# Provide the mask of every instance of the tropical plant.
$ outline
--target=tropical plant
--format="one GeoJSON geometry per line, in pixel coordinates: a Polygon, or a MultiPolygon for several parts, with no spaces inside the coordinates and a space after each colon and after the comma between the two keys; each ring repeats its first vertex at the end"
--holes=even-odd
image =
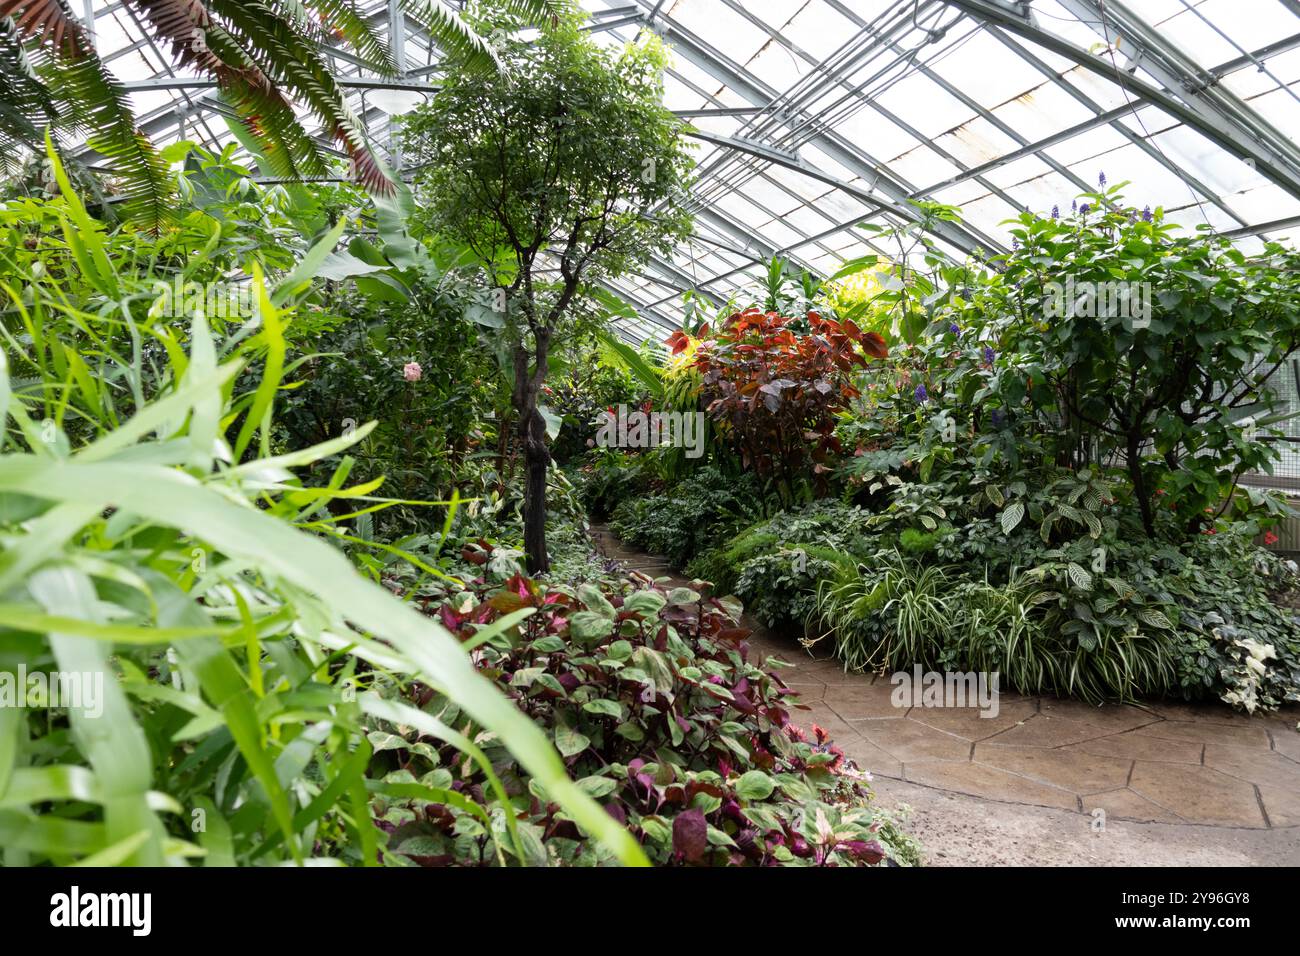
{"type": "MultiPolygon", "coordinates": [[[[277,175],[296,178],[326,175],[328,164],[322,149],[298,118],[294,103],[304,105],[326,134],[346,152],[357,181],[382,194],[392,190],[389,174],[371,152],[364,131],[330,69],[325,48],[339,42],[364,61],[365,68],[387,78],[398,75],[389,47],[351,0],[251,3],[234,0],[127,0],[132,14],[173,54],[179,66],[215,80],[222,100],[237,112],[247,133],[270,159],[277,175]]],[[[92,35],[65,0],[0,0],[0,90],[5,107],[0,113],[0,156],[6,165],[25,148],[39,154],[46,128],[62,134],[89,134],[88,146],[109,159],[122,180],[127,214],[156,228],[172,215],[166,166],[155,147],[137,128],[125,87],[98,55],[92,35]]],[[[457,68],[481,74],[501,67],[493,47],[451,8],[429,0],[402,0],[403,10],[428,30],[431,40],[457,58],[457,68]]],[[[545,27],[568,6],[563,0],[498,0],[498,4],[522,19],[545,27]]]]}
{"type": "MultiPolygon", "coordinates": [[[[549,561],[545,541],[545,481],[549,460],[545,420],[538,407],[552,351],[571,326],[578,301],[603,278],[626,273],[687,234],[690,221],[682,199],[689,161],[681,136],[681,123],[662,104],[666,52],[653,35],[621,51],[599,46],[582,28],[578,16],[564,16],[536,41],[507,40],[499,52],[512,77],[493,81],[451,70],[437,97],[406,119],[405,151],[420,168],[421,218],[432,232],[459,239],[476,251],[498,293],[498,310],[509,351],[513,407],[527,472],[525,543],[530,573],[544,571],[549,561]]],[[[483,28],[515,26],[510,19],[484,19],[483,28]]]]}
{"type": "MultiPolygon", "coordinates": [[[[330,281],[332,288],[317,296],[309,334],[293,335],[292,360],[298,362],[297,387],[285,395],[278,418],[277,440],[290,449],[318,444],[372,417],[378,424],[365,440],[348,451],[358,460],[359,473],[368,478],[385,476],[385,487],[393,497],[423,501],[448,499],[455,489],[470,498],[482,489],[470,486],[471,457],[486,465],[494,448],[493,417],[499,398],[494,361],[481,342],[479,326],[470,317],[476,306],[476,291],[469,283],[455,282],[431,261],[400,280],[386,264],[381,250],[356,237],[347,248],[334,254],[323,268],[333,278],[347,257],[372,259],[374,264],[352,282],[330,281]]],[[[419,531],[438,516],[427,507],[397,507],[375,517],[388,537],[419,531]]],[[[338,462],[331,459],[315,467],[330,470],[338,462]]]]}
{"type": "MultiPolygon", "coordinates": [[[[797,699],[780,678],[780,662],[755,656],[735,603],[683,588],[665,589],[634,575],[576,588],[548,587],[518,576],[499,586],[476,585],[442,605],[437,615],[472,650],[478,667],[551,735],[577,785],[631,832],[652,862],[668,865],[867,865],[915,859],[915,846],[870,804],[869,778],[817,726],[800,730],[797,699]],[[507,633],[494,623],[524,610],[536,611],[507,633]]],[[[483,865],[493,863],[490,829],[459,800],[438,799],[428,792],[389,802],[381,824],[391,831],[390,845],[423,865],[483,865]]],[[[484,750],[512,789],[521,837],[536,864],[593,865],[610,860],[609,852],[586,838],[540,780],[492,742],[484,750]]],[[[455,750],[413,728],[404,738],[386,741],[396,758],[385,781],[397,791],[418,783],[465,795],[488,785],[478,767],[454,781],[447,765],[455,750]]],[[[449,723],[463,724],[456,704],[436,695],[425,706],[449,723]]]]}
{"type": "Polygon", "coordinates": [[[625,542],[666,557],[674,567],[683,567],[694,556],[715,546],[719,540],[728,536],[739,526],[751,524],[755,517],[752,510],[762,497],[760,485],[753,476],[731,479],[712,467],[700,468],[686,479],[666,491],[627,498],[614,510],[610,528],[625,542]]]}
{"type": "Polygon", "coordinates": [[[1268,380],[1300,347],[1300,254],[1279,244],[1267,243],[1257,255],[1247,256],[1226,237],[1204,233],[1183,237],[1157,212],[1143,214],[1123,204],[1120,184],[1085,195],[1076,215],[1058,218],[1021,215],[1011,226],[1019,244],[971,307],[996,317],[986,332],[1000,356],[996,388],[1005,407],[1034,413],[1056,463],[1071,466],[1119,463],[1126,470],[1145,533],[1188,537],[1206,526],[1205,508],[1221,514],[1241,473],[1270,470],[1274,458],[1278,400],[1268,380]],[[1159,522],[1156,498],[1162,492],[1178,504],[1180,521],[1159,522]]]}
{"type": "MultiPolygon", "coordinates": [[[[694,363],[701,373],[706,408],[717,424],[719,437],[733,445],[745,467],[772,481],[784,501],[794,501],[799,483],[812,479],[822,485],[841,446],[835,433],[836,415],[857,392],[849,373],[866,365],[869,357],[883,357],[888,353],[883,339],[878,333],[860,331],[851,321],[837,322],[811,312],[799,319],[751,309],[731,315],[697,350],[694,363]],[[806,330],[793,327],[798,322],[807,326],[806,330]]],[[[669,343],[676,352],[686,346],[686,335],[678,331],[669,343]]]]}

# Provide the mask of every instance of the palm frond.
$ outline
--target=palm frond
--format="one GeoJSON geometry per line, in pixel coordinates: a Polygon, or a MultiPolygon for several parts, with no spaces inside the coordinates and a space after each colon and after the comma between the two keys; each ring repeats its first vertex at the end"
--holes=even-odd
{"type": "Polygon", "coordinates": [[[151,142],[137,131],[123,85],[110,73],[96,53],[82,24],[63,0],[0,0],[0,17],[11,17],[19,37],[37,44],[37,50],[50,54],[44,64],[34,55],[35,73],[53,91],[71,105],[72,120],[96,132],[87,144],[110,160],[122,179],[127,214],[155,230],[172,217],[167,169],[151,142]]]}
{"type": "Polygon", "coordinates": [[[62,0],[0,0],[0,17],[12,17],[22,36],[36,39],[42,44],[53,48],[65,56],[78,58],[84,55],[89,47],[80,22],[62,0]]]}
{"type": "MultiPolygon", "coordinates": [[[[258,61],[266,65],[277,86],[304,103],[322,122],[327,133],[338,141],[350,158],[355,179],[372,191],[385,195],[391,192],[393,184],[371,152],[361,129],[317,44],[296,29],[290,21],[261,4],[251,4],[229,0],[216,0],[210,5],[231,33],[258,61]]],[[[312,143],[313,154],[319,159],[319,154],[312,143]]],[[[268,117],[258,116],[259,121],[265,123],[268,117]]]]}
{"type": "Polygon", "coordinates": [[[502,64],[493,46],[468,23],[455,12],[431,0],[403,0],[402,5],[404,10],[418,20],[428,31],[432,41],[447,54],[463,64],[466,69],[489,71],[501,70],[502,64]]]}
{"type": "Polygon", "coordinates": [[[561,18],[574,12],[573,0],[497,0],[496,7],[508,15],[539,26],[546,26],[561,18]]]}
{"type": "Polygon", "coordinates": [[[315,13],[318,23],[324,34],[323,43],[333,42],[347,45],[356,55],[366,60],[371,68],[385,76],[394,76],[397,72],[389,44],[375,32],[361,15],[355,3],[345,0],[287,0],[286,6],[303,8],[315,13]]]}

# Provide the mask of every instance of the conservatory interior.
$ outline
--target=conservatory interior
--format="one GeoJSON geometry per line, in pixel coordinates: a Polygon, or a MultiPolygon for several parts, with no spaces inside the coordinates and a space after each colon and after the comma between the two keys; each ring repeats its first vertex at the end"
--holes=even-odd
{"type": "Polygon", "coordinates": [[[701,867],[1300,865],[1300,250],[1300,1],[1285,0],[0,0],[0,861],[8,866],[701,867]]]}

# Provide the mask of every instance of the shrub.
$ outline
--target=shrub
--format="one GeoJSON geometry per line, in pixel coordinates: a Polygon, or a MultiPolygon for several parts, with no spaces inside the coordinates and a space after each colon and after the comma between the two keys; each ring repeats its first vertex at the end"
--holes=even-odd
{"type": "MultiPolygon", "coordinates": [[[[637,575],[626,581],[568,591],[516,577],[501,587],[470,590],[443,605],[437,615],[473,650],[477,666],[551,735],[577,785],[631,832],[652,862],[674,865],[862,865],[915,860],[915,846],[871,806],[868,779],[815,725],[807,733],[791,722],[796,700],[779,677],[777,663],[756,658],[738,621],[740,607],[682,588],[666,591],[637,575]],[[529,614],[503,633],[492,624],[529,614]]],[[[450,748],[411,729],[390,744],[396,760],[384,783],[398,799],[385,800],[382,820],[392,850],[424,865],[484,865],[499,861],[492,848],[505,832],[499,813],[486,820],[466,804],[489,785],[480,772],[450,748]]],[[[489,736],[481,745],[507,788],[520,835],[533,863],[583,865],[610,862],[607,851],[585,838],[551,794],[489,736]]],[[[428,694],[423,710],[475,739],[478,727],[444,697],[428,694]]]]}
{"type": "Polygon", "coordinates": [[[625,542],[666,557],[673,566],[682,567],[693,557],[730,533],[738,525],[747,523],[761,497],[756,480],[751,476],[732,480],[712,467],[701,469],[666,492],[643,497],[627,499],[615,510],[610,529],[625,542]]]}
{"type": "Polygon", "coordinates": [[[751,560],[761,555],[773,553],[780,545],[780,538],[775,534],[765,530],[766,522],[750,528],[738,535],[725,547],[711,549],[700,554],[687,565],[687,573],[694,578],[709,581],[717,592],[725,594],[733,593],[744,566],[751,560]]]}
{"type": "Polygon", "coordinates": [[[816,606],[816,589],[819,581],[834,574],[839,567],[856,563],[853,557],[831,549],[814,546],[789,546],[752,558],[745,563],[735,586],[735,593],[746,601],[750,612],[761,622],[769,627],[797,625],[801,628],[813,618],[816,606]]]}
{"type": "Polygon", "coordinates": [[[1249,543],[1255,527],[1247,523],[1179,548],[1159,542],[1127,543],[1113,538],[1080,540],[1047,547],[1028,535],[1011,536],[983,553],[983,560],[939,565],[931,553],[920,557],[884,550],[853,566],[840,565],[818,585],[817,613],[820,626],[848,668],[903,669],[918,663],[935,668],[1000,672],[1007,686],[1022,692],[1072,695],[1095,701],[1165,695],[1197,700],[1211,695],[1250,712],[1300,700],[1300,624],[1294,611],[1276,605],[1278,591],[1293,592],[1300,582],[1292,567],[1249,543]]]}
{"type": "MultiPolygon", "coordinates": [[[[787,503],[796,500],[798,487],[811,479],[821,487],[841,444],[835,434],[835,415],[856,393],[849,373],[866,365],[868,356],[886,355],[885,341],[876,333],[862,333],[851,321],[837,322],[810,311],[805,319],[798,320],[753,308],[733,314],[696,352],[695,365],[701,371],[706,407],[717,423],[719,436],[732,444],[745,466],[764,479],[772,479],[778,494],[787,503]],[[807,334],[794,328],[796,321],[808,325],[807,334]]],[[[671,344],[680,348],[686,336],[679,332],[671,344]]]]}
{"type": "MultiPolygon", "coordinates": [[[[861,531],[865,526],[866,514],[854,506],[827,499],[794,510],[784,511],[741,532],[725,545],[703,552],[687,567],[691,576],[712,582],[718,594],[733,591],[748,563],[761,556],[773,553],[780,547],[812,546],[825,549],[827,553],[841,552],[852,553],[862,545],[861,531]]],[[[812,553],[812,549],[804,548],[805,553],[812,553]]],[[[824,560],[835,560],[827,555],[824,560]]]]}
{"type": "Polygon", "coordinates": [[[609,519],[624,500],[650,493],[661,486],[657,471],[655,457],[660,453],[656,449],[637,455],[614,449],[599,449],[590,453],[587,460],[576,473],[580,499],[590,515],[597,520],[609,519]]]}
{"type": "Polygon", "coordinates": [[[1205,507],[1217,507],[1240,473],[1267,468],[1278,454],[1254,422],[1268,424],[1277,400],[1266,385],[1277,366],[1300,348],[1300,255],[1274,242],[1247,259],[1229,238],[1205,232],[1182,238],[1160,216],[1142,217],[1122,205],[1118,185],[1092,196],[1081,216],[1055,220],[1022,215],[1013,230],[1021,242],[994,283],[1008,295],[1009,311],[1031,319],[1007,324],[999,343],[1037,387],[1022,389],[1016,372],[1000,383],[1011,406],[1023,392],[1035,412],[1054,425],[1047,433],[1051,446],[1077,466],[1101,461],[1122,452],[1146,534],[1156,533],[1156,495],[1161,489],[1179,501],[1182,519],[1165,529],[1180,538],[1206,526],[1205,507]],[[1108,301],[1104,290],[1118,287],[1126,292],[1145,289],[1150,302],[1143,322],[1108,301]],[[1047,254],[1053,267],[1046,275],[1039,263],[1047,254]]]}
{"type": "MultiPolygon", "coordinates": [[[[436,283],[422,277],[410,300],[395,304],[372,300],[364,296],[336,295],[331,305],[339,312],[303,343],[313,353],[298,365],[298,386],[284,394],[278,425],[281,445],[291,450],[327,441],[373,418],[377,426],[352,450],[360,475],[370,478],[384,477],[388,497],[428,502],[447,499],[462,478],[468,456],[488,443],[483,422],[494,398],[496,369],[490,354],[481,346],[476,325],[463,315],[472,300],[449,282],[436,283]],[[420,372],[405,372],[412,362],[420,372]]],[[[430,520],[429,506],[388,508],[375,519],[382,530],[393,536],[411,533],[430,520]]],[[[333,470],[338,457],[321,463],[319,470],[333,470]]]]}
{"type": "Polygon", "coordinates": [[[541,403],[554,415],[561,419],[562,425],[550,448],[552,456],[558,463],[565,464],[584,456],[597,431],[595,423],[597,416],[608,408],[632,402],[639,396],[633,379],[625,370],[599,361],[591,349],[574,348],[566,355],[562,371],[541,389],[541,403]]]}

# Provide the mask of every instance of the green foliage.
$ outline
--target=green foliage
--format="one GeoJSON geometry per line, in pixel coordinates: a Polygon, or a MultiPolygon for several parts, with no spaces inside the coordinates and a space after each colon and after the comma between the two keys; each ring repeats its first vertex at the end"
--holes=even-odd
{"type": "MultiPolygon", "coordinates": [[[[744,530],[725,544],[702,553],[687,567],[693,576],[710,581],[721,594],[735,589],[742,573],[751,559],[776,552],[779,548],[796,549],[803,555],[820,555],[824,561],[835,562],[864,546],[861,534],[868,514],[855,507],[835,500],[825,499],[791,511],[783,511],[744,530]]],[[[798,599],[800,594],[766,595],[764,600],[798,599]]],[[[801,617],[792,614],[777,614],[774,619],[803,621],[801,617]]],[[[752,592],[745,596],[747,601],[755,600],[752,592]]]]}
{"type": "Polygon", "coordinates": [[[502,30],[498,51],[509,75],[487,79],[466,72],[450,57],[439,94],[405,120],[404,149],[419,172],[420,220],[428,231],[465,243],[488,273],[518,435],[526,465],[525,546],[531,573],[545,572],[550,561],[545,540],[545,472],[551,463],[545,417],[539,407],[553,351],[576,329],[584,298],[599,302],[601,281],[632,271],[654,254],[667,255],[675,242],[687,236],[691,220],[684,201],[690,162],[678,120],[662,103],[667,52],[652,34],[619,50],[599,44],[583,29],[583,13],[555,16],[550,29],[534,39],[513,35],[521,24],[511,11],[483,11],[482,28],[502,30]]]}
{"type": "Polygon", "coordinates": [[[812,545],[801,547],[781,547],[773,552],[756,556],[746,561],[735,583],[735,593],[744,600],[750,613],[767,627],[792,626],[801,628],[815,615],[815,592],[819,581],[831,576],[842,566],[856,564],[853,557],[831,549],[812,545]]]}
{"type": "MultiPolygon", "coordinates": [[[[398,73],[388,47],[353,3],[346,0],[311,0],[285,5],[220,0],[180,3],[127,0],[126,13],[174,55],[182,71],[213,78],[223,100],[240,118],[236,134],[271,164],[274,176],[323,176],[330,170],[325,151],[301,124],[294,106],[304,107],[345,153],[357,181],[385,196],[394,188],[387,172],[370,151],[360,121],[352,114],[323,49],[339,40],[380,77],[398,73]]],[[[163,156],[139,129],[124,86],[100,58],[88,28],[65,2],[0,1],[0,86],[5,92],[6,108],[0,112],[0,162],[7,172],[15,156],[44,153],[45,132],[90,135],[87,144],[109,160],[122,185],[127,216],[155,230],[173,218],[174,192],[163,156]]],[[[463,67],[480,74],[500,66],[489,45],[457,14],[427,0],[403,0],[402,6],[425,27],[433,42],[457,56],[463,67]]],[[[501,5],[523,21],[545,26],[567,6],[558,0],[509,0],[501,5]]]]}
{"type": "Polygon", "coordinates": [[[609,519],[624,501],[659,489],[662,485],[660,464],[662,459],[657,449],[635,454],[618,449],[606,448],[593,450],[589,455],[579,471],[579,494],[588,514],[599,520],[609,519]]]}
{"type": "MultiPolygon", "coordinates": [[[[500,44],[500,56],[510,75],[490,80],[449,68],[439,95],[405,119],[403,148],[413,163],[425,165],[419,180],[420,215],[434,232],[466,241],[484,263],[496,263],[501,249],[513,255],[501,277],[505,286],[531,272],[536,253],[555,242],[572,268],[582,255],[584,281],[625,273],[654,251],[664,252],[690,225],[677,197],[690,165],[675,117],[663,107],[660,72],[666,64],[666,51],[652,38],[620,50],[594,44],[573,16],[565,16],[551,29],[531,41],[508,35],[500,44]],[[649,220],[641,212],[666,202],[667,206],[649,220]]],[[[482,28],[514,29],[519,24],[483,8],[482,28]]],[[[539,300],[524,298],[521,308],[537,309],[539,300]]]]}
{"type": "Polygon", "coordinates": [[[918,502],[942,486],[906,486],[889,509],[867,520],[864,538],[877,543],[857,565],[825,577],[817,587],[819,626],[849,668],[905,669],[918,662],[939,669],[999,671],[1008,686],[1030,693],[1051,692],[1094,700],[1172,695],[1193,699],[1214,695],[1249,710],[1270,709],[1300,696],[1300,621],[1275,601],[1300,583],[1293,570],[1250,543],[1258,526],[1249,522],[1177,547],[1157,541],[1120,539],[1113,500],[1098,496],[1089,503],[1094,483],[1067,476],[1021,499],[1016,489],[990,494],[977,486],[960,504],[931,505],[949,517],[955,527],[929,550],[890,551],[890,528],[928,510],[918,502]]]}
{"type": "Polygon", "coordinates": [[[560,431],[551,444],[551,452],[556,461],[563,465],[584,455],[594,440],[597,416],[621,404],[629,405],[637,399],[639,392],[636,381],[625,370],[598,361],[595,350],[590,348],[575,348],[566,356],[559,374],[552,374],[548,384],[542,388],[542,401],[550,412],[561,419],[560,431]]]}
{"type": "MultiPolygon", "coordinates": [[[[740,606],[683,588],[665,590],[635,575],[578,588],[546,587],[518,576],[501,586],[475,587],[443,604],[438,615],[468,644],[477,646],[481,668],[551,735],[577,785],[600,802],[610,817],[626,824],[652,862],[669,865],[874,865],[889,858],[904,864],[916,862],[917,848],[892,819],[871,807],[867,778],[815,724],[808,733],[798,727],[797,701],[779,677],[780,662],[756,657],[738,620],[740,606]],[[537,612],[503,632],[493,624],[526,608],[537,612]]],[[[455,779],[446,768],[455,753],[414,730],[392,744],[398,760],[384,781],[398,789],[418,783],[432,790],[390,802],[382,822],[396,851],[427,865],[482,865],[492,863],[493,828],[457,802],[442,797],[455,779]]],[[[581,835],[539,780],[491,741],[484,751],[509,784],[522,839],[536,863],[591,865],[609,861],[609,853],[581,835]]],[[[426,706],[448,723],[464,722],[455,704],[435,696],[426,706]]],[[[486,783],[476,769],[460,776],[461,792],[474,792],[486,783]]]]}
{"type": "Polygon", "coordinates": [[[1217,507],[1224,492],[1242,472],[1269,468],[1276,452],[1263,438],[1272,433],[1267,427],[1250,430],[1243,418],[1267,426],[1276,403],[1266,383],[1274,368],[1300,348],[1300,256],[1273,242],[1249,258],[1227,238],[1206,233],[1181,238],[1158,215],[1148,222],[1123,205],[1117,186],[1086,198],[1085,214],[1061,220],[1021,216],[1012,231],[1021,241],[986,294],[1020,319],[991,328],[1011,370],[997,384],[1009,407],[1026,402],[1038,417],[1050,416],[1058,425],[1051,446],[1077,464],[1102,461],[1120,451],[1129,457],[1128,471],[1147,534],[1155,532],[1155,492],[1165,490],[1183,509],[1182,533],[1199,532],[1205,507],[1217,507]],[[1142,289],[1152,298],[1145,323],[1134,315],[1142,289]],[[1021,390],[1018,374],[1038,380],[1042,388],[1021,390]],[[1108,283],[1122,295],[1103,296],[1108,283]],[[1064,279],[1074,280],[1072,289],[1060,289],[1064,279]]]}
{"type": "MultiPolygon", "coordinates": [[[[484,455],[494,439],[488,419],[496,398],[495,365],[480,343],[476,326],[464,314],[474,299],[450,283],[438,285],[422,279],[404,302],[384,302],[356,293],[334,295],[322,306],[337,317],[317,316],[315,333],[301,344],[312,351],[301,359],[298,386],[286,395],[277,433],[286,448],[298,448],[337,436],[371,417],[377,426],[352,450],[362,476],[385,477],[385,490],[391,497],[419,501],[445,501],[455,489],[472,495],[463,485],[470,455],[484,455]],[[413,362],[419,370],[404,374],[413,362]]],[[[376,518],[388,537],[417,531],[437,516],[428,509],[399,506],[376,518]]]]}
{"type": "Polygon", "coordinates": [[[702,468],[667,492],[626,499],[615,509],[610,529],[625,542],[654,553],[665,555],[674,567],[684,567],[692,557],[713,546],[718,539],[726,536],[739,525],[745,524],[759,495],[756,481],[751,476],[734,481],[712,468],[702,468]]]}
{"type": "MultiPolygon", "coordinates": [[[[84,675],[97,699],[27,699],[28,708],[0,707],[0,841],[7,864],[75,862],[257,864],[314,859],[366,865],[396,861],[372,821],[371,794],[385,789],[367,775],[377,739],[392,723],[417,727],[478,763],[489,786],[474,798],[484,816],[509,798],[475,744],[422,710],[394,699],[414,682],[440,689],[501,740],[576,823],[626,863],[643,857],[624,831],[569,779],[549,740],[475,669],[465,649],[443,628],[359,573],[343,552],[353,536],[326,508],[341,504],[350,520],[393,503],[371,496],[378,483],[348,484],[355,461],[344,456],[322,485],[309,485],[293,473],[363,440],[373,425],[309,448],[271,454],[277,399],[285,382],[286,331],[298,321],[299,296],[267,285],[254,261],[251,288],[255,322],[222,322],[186,305],[178,318],[154,310],[132,234],[108,234],[66,187],[62,200],[40,210],[55,217],[81,282],[54,283],[43,278],[49,251],[4,265],[4,285],[24,289],[3,311],[6,361],[0,365],[0,407],[5,411],[0,470],[0,669],[84,675]],[[23,377],[10,376],[9,354],[23,363],[23,377]]],[[[528,860],[512,814],[503,812],[502,860],[528,860]]],[[[323,261],[337,236],[307,252],[289,281],[298,289],[303,265],[323,261]]]]}

